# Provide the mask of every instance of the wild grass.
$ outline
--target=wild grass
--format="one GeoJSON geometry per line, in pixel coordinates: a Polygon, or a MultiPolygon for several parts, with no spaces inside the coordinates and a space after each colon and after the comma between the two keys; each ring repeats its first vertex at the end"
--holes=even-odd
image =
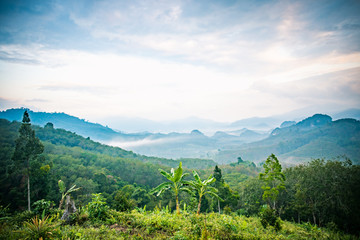
{"type": "Polygon", "coordinates": [[[215,213],[201,214],[183,212],[179,215],[165,210],[148,211],[134,210],[130,212],[118,212],[114,210],[109,210],[107,219],[96,222],[90,221],[78,223],[76,222],[72,225],[68,225],[61,223],[59,219],[49,222],[49,218],[40,219],[42,222],[36,217],[20,226],[12,226],[4,222],[0,228],[0,239],[39,239],[40,235],[34,235],[34,237],[29,237],[29,224],[32,224],[31,231],[37,233],[37,229],[32,226],[45,226],[41,235],[42,239],[146,239],[175,239],[179,240],[192,239],[280,239],[297,239],[301,240],[310,239],[359,239],[358,237],[337,232],[333,232],[325,228],[320,228],[307,223],[305,224],[298,224],[285,221],[281,222],[282,226],[281,230],[276,231],[272,226],[263,227],[261,223],[261,219],[257,217],[251,217],[239,216],[235,214],[229,215],[215,213]]]}

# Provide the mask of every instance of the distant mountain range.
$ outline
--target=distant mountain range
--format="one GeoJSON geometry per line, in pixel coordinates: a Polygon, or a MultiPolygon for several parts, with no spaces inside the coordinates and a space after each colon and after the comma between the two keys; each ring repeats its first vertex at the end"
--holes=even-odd
{"type": "MultiPolygon", "coordinates": [[[[297,162],[319,157],[334,157],[345,154],[355,161],[359,161],[359,154],[357,150],[359,145],[359,121],[346,119],[333,122],[330,116],[318,114],[297,123],[291,119],[281,119],[277,117],[244,119],[228,124],[218,123],[194,118],[183,125],[193,122],[195,126],[218,127],[223,131],[216,131],[212,136],[208,136],[196,129],[186,133],[173,132],[167,133],[153,133],[149,132],[129,133],[114,130],[105,126],[62,113],[33,112],[29,110],[30,117],[33,124],[43,126],[49,122],[53,123],[55,128],[62,128],[108,145],[117,146],[143,155],[178,159],[179,158],[202,158],[213,159],[221,163],[236,162],[239,155],[245,160],[261,162],[272,153],[279,155],[280,159],[290,162],[297,162]],[[336,131],[338,135],[334,135],[332,131],[336,131]],[[275,129],[271,126],[281,126],[275,129]],[[249,130],[253,127],[258,130],[249,130]]],[[[25,108],[18,108],[0,112],[0,117],[12,121],[21,121],[25,108]]],[[[360,109],[351,109],[346,111],[334,114],[336,120],[343,116],[360,119],[360,109]]]]}
{"type": "Polygon", "coordinates": [[[323,158],[330,159],[338,157],[347,157],[354,162],[360,164],[360,121],[350,118],[333,121],[329,115],[316,114],[313,116],[305,119],[295,124],[288,126],[274,129],[268,138],[255,142],[241,145],[237,149],[231,150],[219,151],[215,157],[215,161],[226,163],[235,161],[239,156],[243,159],[258,162],[264,161],[273,152],[282,162],[297,163],[309,160],[313,158],[323,158]]]}

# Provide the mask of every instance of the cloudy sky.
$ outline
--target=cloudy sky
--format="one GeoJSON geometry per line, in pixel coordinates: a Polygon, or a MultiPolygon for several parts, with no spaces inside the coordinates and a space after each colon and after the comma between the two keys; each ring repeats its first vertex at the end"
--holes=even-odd
{"type": "Polygon", "coordinates": [[[141,117],[153,120],[166,120],[186,118],[192,116],[220,121],[232,121],[255,116],[268,116],[300,109],[315,109],[322,112],[360,107],[360,1],[335,0],[331,1],[217,1],[173,0],[165,1],[135,0],[75,1],[1,0],[0,5],[0,109],[23,106],[39,111],[64,112],[93,121],[113,116],[141,117]]]}

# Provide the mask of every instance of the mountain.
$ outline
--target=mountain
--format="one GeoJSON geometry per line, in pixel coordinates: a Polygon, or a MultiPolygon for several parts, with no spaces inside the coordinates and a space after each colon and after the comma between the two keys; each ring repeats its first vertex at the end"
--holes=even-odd
{"type": "Polygon", "coordinates": [[[290,127],[277,128],[273,130],[269,137],[263,140],[243,145],[234,150],[219,151],[215,157],[215,161],[224,163],[232,161],[234,163],[239,155],[245,160],[259,162],[264,161],[272,152],[284,162],[293,163],[308,161],[313,158],[334,158],[344,155],[356,163],[360,164],[360,121],[353,119],[343,119],[332,121],[332,117],[322,114],[316,114],[313,116],[305,119],[290,127]]]}
{"type": "MultiPolygon", "coordinates": [[[[352,132],[347,132],[347,125],[341,120],[337,126],[339,134],[331,137],[327,135],[335,126],[335,122],[329,115],[316,114],[297,123],[293,121],[275,118],[253,118],[235,122],[223,130],[217,131],[211,136],[204,134],[200,128],[186,132],[154,133],[149,132],[127,133],[114,131],[110,128],[62,113],[53,113],[35,112],[28,110],[33,124],[42,126],[51,121],[55,128],[62,128],[105,144],[135,152],[141,155],[152,156],[159,158],[170,158],[174,159],[189,158],[213,159],[220,163],[236,162],[240,155],[244,160],[261,162],[272,153],[280,156],[288,162],[307,161],[312,158],[325,157],[334,157],[345,154],[352,159],[358,161],[359,155],[355,147],[358,140],[356,129],[352,132]],[[240,127],[241,125],[264,126],[281,126],[272,130],[252,130],[240,127]],[[340,131],[343,126],[344,132],[340,131]]],[[[20,109],[12,109],[0,112],[0,118],[21,121],[24,108],[20,109]]],[[[347,114],[354,115],[358,111],[353,109],[339,114],[343,116],[347,114]]],[[[200,119],[192,119],[196,122],[206,124],[200,119]]],[[[356,125],[356,122],[350,124],[356,125]]]]}
{"type": "Polygon", "coordinates": [[[332,115],[334,119],[338,119],[351,118],[355,119],[360,120],[360,109],[347,109],[347,110],[335,113],[332,115]]]}
{"type": "Polygon", "coordinates": [[[65,129],[69,131],[78,133],[82,136],[91,138],[98,141],[108,140],[122,135],[108,127],[105,127],[101,125],[96,123],[92,123],[82,119],[63,113],[57,113],[35,112],[28,109],[21,108],[16,109],[9,109],[5,111],[0,111],[0,118],[6,119],[10,121],[17,121],[21,123],[24,111],[27,110],[30,116],[31,122],[36,125],[43,126],[49,122],[53,123],[56,128],[60,128],[65,129]]]}
{"type": "MultiPolygon", "coordinates": [[[[92,154],[106,155],[110,157],[123,158],[129,160],[140,161],[144,163],[160,164],[165,166],[174,167],[178,166],[179,161],[177,160],[146,156],[122,149],[122,148],[105,145],[87,138],[85,138],[75,133],[61,129],[56,129],[49,125],[42,127],[32,124],[32,128],[36,131],[36,136],[46,145],[45,152],[50,154],[54,148],[53,146],[60,146],[68,148],[72,148],[81,149],[92,154]]],[[[18,130],[21,124],[20,122],[10,122],[5,119],[0,119],[0,145],[7,142],[7,145],[13,145],[18,134],[18,130]]],[[[217,165],[213,160],[203,159],[185,158],[187,159],[181,159],[184,167],[201,169],[217,165]]]]}

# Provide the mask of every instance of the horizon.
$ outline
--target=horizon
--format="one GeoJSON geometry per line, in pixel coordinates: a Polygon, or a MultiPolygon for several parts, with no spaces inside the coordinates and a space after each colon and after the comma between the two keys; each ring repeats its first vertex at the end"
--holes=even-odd
{"type": "MultiPolygon", "coordinates": [[[[310,114],[300,112],[304,115],[299,115],[299,113],[290,112],[282,115],[263,117],[255,117],[240,119],[233,122],[222,122],[194,117],[190,117],[185,119],[179,119],[164,121],[155,121],[143,118],[115,117],[117,118],[108,119],[109,124],[102,122],[97,122],[90,119],[85,119],[78,116],[69,114],[64,112],[53,112],[39,111],[24,107],[20,107],[18,108],[0,109],[0,112],[5,112],[15,110],[28,110],[32,121],[32,113],[57,114],[62,114],[92,124],[99,124],[104,127],[106,127],[118,132],[129,134],[136,133],[159,133],[164,134],[175,133],[189,133],[195,130],[199,131],[209,137],[218,132],[225,132],[231,135],[233,132],[243,130],[250,130],[259,133],[265,133],[273,130],[281,125],[282,123],[291,121],[297,123],[317,115],[327,115],[334,121],[341,119],[354,118],[352,119],[360,120],[360,108],[356,108],[346,109],[343,111],[328,113],[330,112],[314,112],[310,114]]],[[[17,121],[21,123],[22,114],[17,121]]],[[[37,126],[39,120],[35,120],[37,126]]],[[[54,128],[57,128],[56,123],[54,128]]]]}
{"type": "Polygon", "coordinates": [[[291,113],[307,115],[317,113],[329,114],[359,107],[360,99],[360,1],[294,1],[290,2],[274,1],[243,1],[221,2],[212,1],[200,2],[194,1],[144,2],[140,1],[122,2],[107,0],[103,1],[61,1],[45,2],[27,1],[21,2],[1,1],[0,6],[0,110],[22,107],[44,112],[63,112],[80,118],[110,126],[106,119],[122,117],[145,119],[158,122],[174,121],[182,119],[196,118],[222,122],[231,122],[254,117],[268,117],[291,113]]]}

